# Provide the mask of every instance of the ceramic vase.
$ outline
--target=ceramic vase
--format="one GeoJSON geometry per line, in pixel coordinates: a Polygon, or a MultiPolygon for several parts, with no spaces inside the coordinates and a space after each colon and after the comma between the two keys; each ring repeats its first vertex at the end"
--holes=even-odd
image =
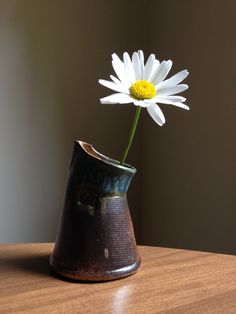
{"type": "Polygon", "coordinates": [[[53,252],[50,258],[50,265],[54,272],[64,277],[81,281],[103,281],[116,279],[131,275],[136,272],[140,265],[140,257],[137,248],[130,214],[127,199],[127,192],[130,183],[136,171],[134,167],[126,164],[121,166],[118,162],[99,153],[90,144],[77,140],[74,144],[74,149],[71,162],[63,210],[60,221],[55,246],[53,252]]]}

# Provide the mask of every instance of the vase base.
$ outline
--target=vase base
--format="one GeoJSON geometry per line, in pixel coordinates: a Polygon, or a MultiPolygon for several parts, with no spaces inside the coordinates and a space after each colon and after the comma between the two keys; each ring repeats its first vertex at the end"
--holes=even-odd
{"type": "Polygon", "coordinates": [[[50,265],[51,273],[52,275],[71,280],[81,282],[81,281],[98,282],[115,280],[130,276],[136,273],[140,267],[141,263],[141,258],[140,260],[131,265],[116,270],[99,272],[87,272],[82,270],[80,271],[76,271],[72,270],[64,269],[61,267],[56,266],[52,261],[50,261],[50,265]]]}

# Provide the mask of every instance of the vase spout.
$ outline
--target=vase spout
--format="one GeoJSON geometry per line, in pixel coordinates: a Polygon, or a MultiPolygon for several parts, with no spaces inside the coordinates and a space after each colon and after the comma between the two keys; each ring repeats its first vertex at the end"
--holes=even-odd
{"type": "Polygon", "coordinates": [[[127,192],[131,181],[133,177],[136,172],[135,168],[127,164],[122,165],[117,161],[103,155],[96,151],[92,145],[85,142],[80,141],[76,141],[74,145],[74,150],[70,169],[73,168],[73,172],[76,173],[76,177],[82,184],[86,183],[92,185],[98,189],[100,194],[103,194],[109,196],[119,195],[127,192]]]}

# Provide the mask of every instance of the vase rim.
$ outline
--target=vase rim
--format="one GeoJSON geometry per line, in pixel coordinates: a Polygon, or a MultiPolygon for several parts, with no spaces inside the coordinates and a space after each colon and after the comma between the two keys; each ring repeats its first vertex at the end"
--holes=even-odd
{"type": "Polygon", "coordinates": [[[126,163],[122,164],[117,160],[110,158],[100,153],[94,148],[92,144],[80,140],[76,140],[75,143],[79,144],[82,149],[89,155],[105,163],[113,166],[130,172],[134,174],[136,173],[136,168],[131,165],[126,163]]]}

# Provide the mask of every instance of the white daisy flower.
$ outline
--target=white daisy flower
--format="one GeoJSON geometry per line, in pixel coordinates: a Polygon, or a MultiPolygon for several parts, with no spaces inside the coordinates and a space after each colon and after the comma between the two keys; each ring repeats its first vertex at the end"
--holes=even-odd
{"type": "Polygon", "coordinates": [[[178,84],[185,79],[189,73],[187,70],[181,71],[168,79],[166,78],[172,66],[172,62],[171,60],[159,62],[153,53],[147,59],[146,64],[144,64],[144,55],[142,49],[137,52],[133,52],[132,60],[126,51],[123,55],[123,61],[114,53],[112,56],[112,66],[118,78],[111,75],[111,81],[104,80],[100,79],[98,83],[117,92],[117,93],[111,95],[100,99],[101,103],[106,104],[123,104],[132,103],[137,106],[145,107],[150,115],[157,124],[161,126],[165,123],[165,118],[160,108],[157,104],[164,104],[173,105],[188,110],[190,108],[183,102],[187,99],[181,96],[177,95],[188,88],[187,84],[178,84]]]}

